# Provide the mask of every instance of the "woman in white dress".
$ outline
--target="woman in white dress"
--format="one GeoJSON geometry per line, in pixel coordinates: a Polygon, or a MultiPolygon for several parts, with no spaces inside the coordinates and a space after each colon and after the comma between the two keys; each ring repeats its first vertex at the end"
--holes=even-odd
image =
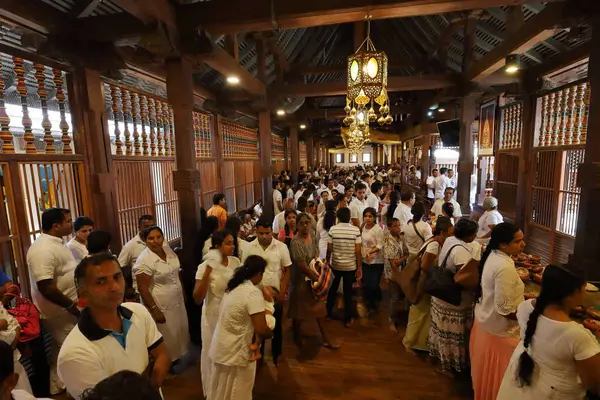
{"type": "Polygon", "coordinates": [[[188,320],[184,301],[183,288],[180,279],[180,263],[178,257],[168,246],[164,246],[164,236],[160,227],[153,226],[146,229],[142,234],[142,238],[145,242],[147,247],[137,259],[132,271],[135,278],[134,286],[140,294],[143,304],[147,307],[163,337],[173,361],[179,360],[188,350],[190,340],[188,328],[188,320]]]}
{"type": "Polygon", "coordinates": [[[517,319],[520,326],[521,340],[512,355],[509,366],[505,373],[498,395],[497,400],[539,400],[544,399],[567,400],[581,400],[586,398],[586,390],[598,393],[600,386],[600,345],[592,333],[581,325],[571,319],[570,314],[574,308],[583,303],[586,281],[563,267],[551,265],[545,269],[542,280],[542,288],[539,298],[521,303],[517,312],[517,319]]]}
{"type": "Polygon", "coordinates": [[[493,228],[497,225],[503,222],[503,218],[501,214],[497,211],[498,204],[498,200],[494,197],[487,197],[483,203],[483,207],[485,211],[481,216],[478,221],[478,229],[476,241],[485,246],[489,242],[493,228]]]}
{"type": "Polygon", "coordinates": [[[202,385],[205,396],[209,397],[210,377],[212,365],[208,355],[214,332],[217,323],[222,300],[228,283],[233,276],[235,271],[241,264],[238,258],[232,256],[234,252],[234,237],[229,231],[222,230],[212,234],[212,249],[205,255],[205,260],[198,268],[193,296],[197,304],[203,303],[201,325],[202,344],[201,359],[201,369],[202,385]]]}
{"type": "Polygon", "coordinates": [[[326,210],[324,214],[317,223],[317,228],[319,253],[319,257],[321,260],[325,260],[327,251],[327,246],[329,234],[329,229],[336,224],[336,215],[337,201],[331,200],[326,202],[326,210]]]}
{"type": "Polygon", "coordinates": [[[411,211],[413,218],[409,220],[403,230],[405,240],[409,253],[409,257],[407,261],[407,265],[413,261],[426,241],[433,236],[433,233],[430,225],[423,220],[423,217],[426,213],[426,206],[421,202],[417,202],[412,206],[411,211]]]}
{"type": "Polygon", "coordinates": [[[257,285],[261,282],[267,263],[262,257],[252,255],[247,258],[244,265],[236,271],[233,277],[228,283],[209,353],[210,358],[213,363],[211,375],[208,400],[251,400],[255,377],[256,367],[256,360],[260,355],[259,348],[257,344],[272,336],[272,332],[268,327],[265,315],[265,298],[257,285]]]}

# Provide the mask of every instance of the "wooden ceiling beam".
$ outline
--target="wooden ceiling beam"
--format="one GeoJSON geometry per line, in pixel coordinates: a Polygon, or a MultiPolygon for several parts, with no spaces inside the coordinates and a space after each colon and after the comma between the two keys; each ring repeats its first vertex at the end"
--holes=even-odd
{"type": "Polygon", "coordinates": [[[65,20],[65,14],[53,7],[39,0],[3,0],[0,4],[0,15],[10,21],[42,34],[46,34],[61,29],[65,20]]]}
{"type": "MultiPolygon", "coordinates": [[[[442,75],[403,76],[392,76],[388,77],[388,92],[415,91],[437,89],[453,86],[456,84],[456,76],[449,74],[442,75]]],[[[329,83],[307,84],[293,84],[274,87],[272,94],[274,97],[297,96],[313,97],[343,95],[347,94],[347,82],[331,82],[329,83]]]]}
{"type": "Polygon", "coordinates": [[[275,29],[287,29],[346,23],[364,20],[368,14],[372,20],[438,14],[475,9],[541,2],[541,0],[382,0],[375,2],[368,0],[348,0],[344,2],[336,2],[317,0],[289,1],[280,1],[273,7],[273,0],[224,0],[222,1],[200,2],[178,6],[178,16],[182,28],[188,29],[202,27],[214,34],[222,34],[238,32],[263,31],[275,29]]]}
{"type": "Polygon", "coordinates": [[[177,29],[177,24],[175,10],[167,0],[111,0],[116,4],[126,11],[145,23],[147,24],[158,21],[163,23],[172,29],[177,29]]]}
{"type": "Polygon", "coordinates": [[[561,69],[570,65],[584,60],[590,57],[592,46],[591,40],[573,49],[554,57],[542,64],[533,67],[526,70],[526,75],[534,77],[540,77],[552,74],[561,69]]]}
{"type": "Polygon", "coordinates": [[[562,20],[565,3],[551,3],[541,12],[522,25],[519,29],[507,35],[503,41],[491,51],[484,55],[480,60],[473,64],[463,76],[463,81],[467,82],[474,81],[481,81],[491,74],[504,66],[506,57],[511,54],[520,54],[524,53],[539,43],[554,35],[554,27],[562,20]]]}
{"type": "Polygon", "coordinates": [[[69,16],[72,18],[79,18],[88,17],[98,6],[104,0],[81,0],[77,1],[71,10],[70,9],[69,16]]]}

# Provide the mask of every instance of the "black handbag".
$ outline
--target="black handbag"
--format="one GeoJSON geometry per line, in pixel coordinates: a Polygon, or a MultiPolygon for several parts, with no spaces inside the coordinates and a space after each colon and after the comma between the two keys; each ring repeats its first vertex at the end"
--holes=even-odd
{"type": "Polygon", "coordinates": [[[462,245],[458,244],[450,248],[441,265],[432,267],[428,272],[427,280],[424,285],[424,292],[432,296],[455,306],[461,305],[461,294],[462,290],[461,286],[456,283],[454,279],[455,272],[452,271],[446,268],[446,263],[449,256],[454,248],[462,245]]]}

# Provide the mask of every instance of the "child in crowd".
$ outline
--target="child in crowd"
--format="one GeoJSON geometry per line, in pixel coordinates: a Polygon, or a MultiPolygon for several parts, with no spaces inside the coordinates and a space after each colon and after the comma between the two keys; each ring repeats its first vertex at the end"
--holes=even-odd
{"type": "MultiPolygon", "coordinates": [[[[262,287],[262,291],[265,303],[265,317],[267,325],[271,331],[275,328],[276,322],[275,318],[273,315],[275,310],[274,307],[274,292],[272,288],[267,286],[262,287]]],[[[251,360],[259,360],[262,356],[260,350],[260,343],[257,341],[256,336],[254,336],[250,349],[252,353],[251,360]]]]}
{"type": "Polygon", "coordinates": [[[18,381],[16,383],[15,389],[24,391],[31,394],[32,390],[26,371],[20,363],[21,354],[20,353],[16,346],[19,340],[20,334],[20,326],[17,320],[0,304],[0,341],[6,343],[13,349],[12,354],[14,372],[19,375],[18,381]]]}

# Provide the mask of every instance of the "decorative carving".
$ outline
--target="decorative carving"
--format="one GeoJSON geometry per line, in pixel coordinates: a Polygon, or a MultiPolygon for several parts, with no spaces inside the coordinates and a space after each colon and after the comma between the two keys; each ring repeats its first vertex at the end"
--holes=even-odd
{"type": "Polygon", "coordinates": [[[24,136],[26,147],[26,154],[33,154],[37,152],[34,144],[35,138],[32,132],[32,121],[29,115],[27,100],[28,91],[25,82],[25,70],[24,59],[17,57],[13,57],[14,66],[17,82],[17,91],[20,97],[23,115],[22,122],[24,129],[24,136]]]}
{"type": "Polygon", "coordinates": [[[55,154],[54,144],[54,140],[51,129],[52,125],[49,119],[48,112],[48,106],[47,102],[48,98],[48,91],[45,84],[45,66],[36,62],[34,65],[35,73],[34,75],[38,85],[38,94],[40,101],[42,113],[42,126],[44,133],[44,137],[43,139],[46,145],[45,150],[46,154],[55,154]]]}
{"type": "Polygon", "coordinates": [[[60,120],[59,127],[61,130],[61,141],[63,145],[63,154],[72,154],[73,152],[70,145],[71,139],[68,133],[69,125],[66,119],[66,111],[65,104],[66,98],[63,87],[64,83],[63,72],[58,69],[53,69],[54,79],[53,79],[56,89],[56,98],[58,103],[60,115],[60,120]]]}
{"type": "Polygon", "coordinates": [[[545,142],[547,123],[548,97],[544,95],[541,99],[541,114],[540,112],[541,121],[539,130],[538,135],[538,146],[542,148],[545,144],[545,142]]]}
{"type": "Polygon", "coordinates": [[[140,100],[141,120],[142,134],[141,132],[142,140],[143,156],[148,156],[149,154],[148,147],[149,149],[148,138],[146,131],[146,127],[149,125],[148,120],[148,106],[147,99],[145,95],[140,95],[140,100]]]}
{"type": "Polygon", "coordinates": [[[161,101],[157,100],[154,100],[156,112],[157,139],[158,144],[157,145],[158,156],[164,156],[164,144],[163,140],[165,139],[164,132],[163,117],[162,110],[161,101]]]}
{"type": "Polygon", "coordinates": [[[156,131],[156,111],[153,98],[148,98],[149,118],[150,136],[149,134],[151,155],[156,157],[157,153],[157,147],[156,140],[157,142],[156,131]]]}
{"type": "Polygon", "coordinates": [[[124,127],[125,147],[126,149],[125,154],[128,156],[132,155],[131,133],[128,126],[131,118],[131,105],[130,94],[128,90],[121,88],[121,99],[124,127]]]}
{"type": "Polygon", "coordinates": [[[172,147],[171,145],[173,141],[172,138],[172,132],[170,122],[170,118],[169,107],[166,102],[162,102],[163,123],[165,140],[165,156],[173,156],[175,152],[172,152],[172,147]]]}
{"type": "Polygon", "coordinates": [[[111,108],[113,117],[116,152],[117,155],[123,155],[122,146],[122,142],[120,138],[119,117],[119,106],[118,102],[119,98],[119,88],[116,86],[111,84],[110,86],[111,108]]]}
{"type": "Polygon", "coordinates": [[[2,65],[0,61],[0,143],[1,145],[0,152],[4,154],[14,154],[14,149],[13,136],[9,129],[10,123],[10,119],[6,111],[4,99],[4,91],[6,87],[3,77],[2,72],[2,65]]]}
{"type": "Polygon", "coordinates": [[[133,129],[134,147],[134,155],[139,157],[142,153],[140,139],[140,135],[138,131],[138,126],[140,123],[140,111],[139,98],[138,94],[134,92],[130,92],[130,97],[132,104],[133,129]]]}

